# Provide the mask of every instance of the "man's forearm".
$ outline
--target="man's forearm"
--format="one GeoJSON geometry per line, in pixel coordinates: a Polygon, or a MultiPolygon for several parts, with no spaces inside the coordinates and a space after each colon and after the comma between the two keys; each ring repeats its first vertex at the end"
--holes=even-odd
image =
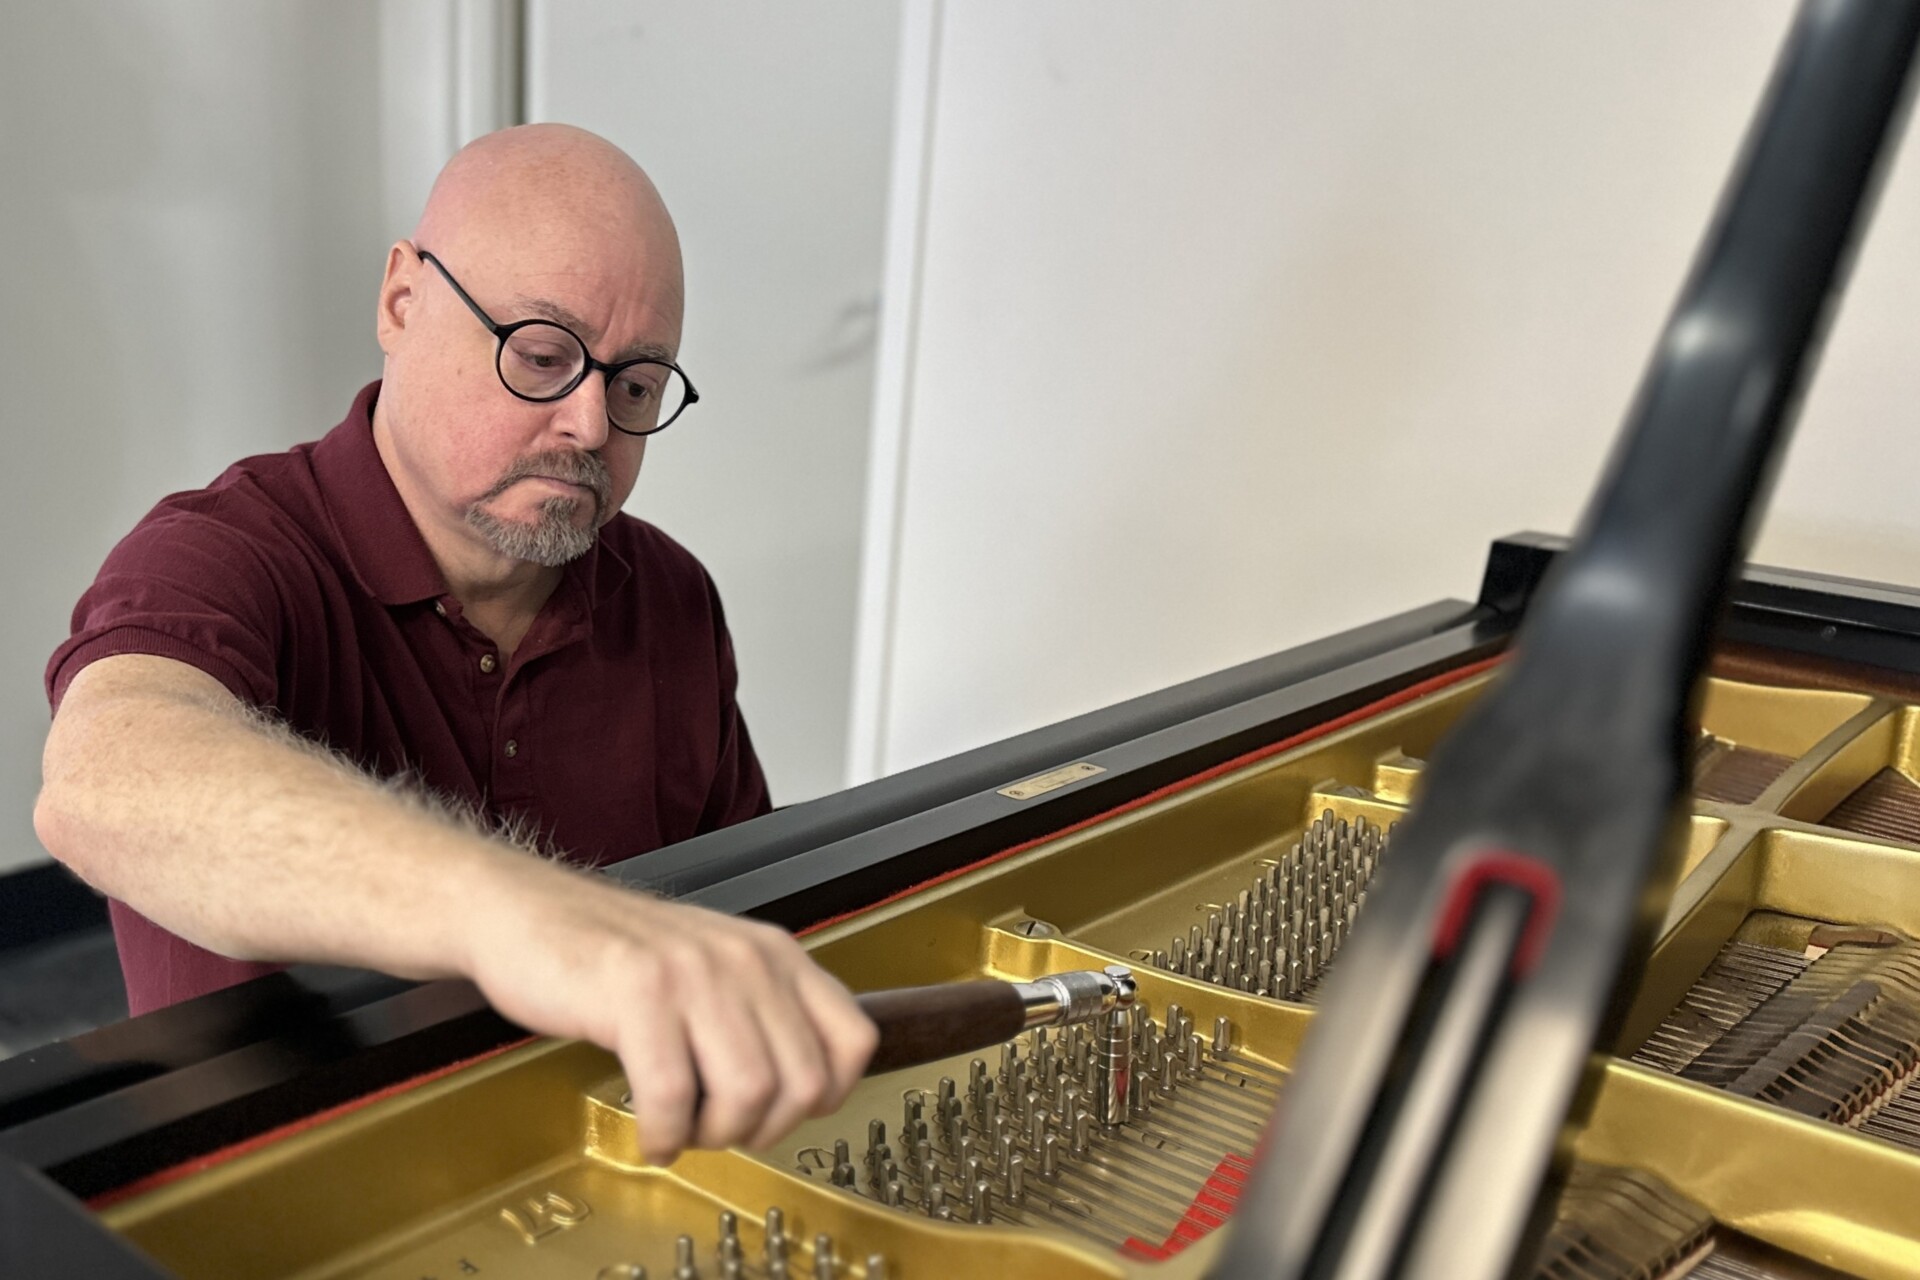
{"type": "Polygon", "coordinates": [[[160,658],[100,659],[70,685],[49,739],[36,825],[47,847],[90,882],[182,937],[236,959],[324,961],[370,967],[408,977],[469,976],[502,1014],[533,1031],[589,1040],[619,1054],[632,1086],[643,1151],[667,1160],[689,1142],[767,1144],[808,1114],[822,1114],[845,1098],[875,1046],[875,1030],[839,983],[812,963],[792,937],[770,926],[640,895],[519,851],[420,796],[387,786],[250,715],[218,683],[192,668],[160,658]]]}
{"type": "Polygon", "coordinates": [[[232,958],[350,963],[421,978],[471,972],[467,927],[477,903],[505,875],[568,874],[557,868],[510,865],[528,860],[466,825],[422,794],[378,782],[334,756],[251,714],[207,675],[166,659],[128,657],[101,660],[74,678],[47,744],[44,789],[34,817],[44,844],[88,882],[198,945],[232,958]]]}

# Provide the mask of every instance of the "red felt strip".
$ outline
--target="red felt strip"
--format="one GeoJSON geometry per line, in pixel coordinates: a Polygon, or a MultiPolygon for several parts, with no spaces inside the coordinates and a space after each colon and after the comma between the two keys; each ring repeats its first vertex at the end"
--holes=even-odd
{"type": "Polygon", "coordinates": [[[1062,838],[1205,783],[1440,690],[1485,671],[1503,659],[1498,655],[1416,683],[1367,705],[1279,741],[1254,750],[1185,779],[1167,785],[1091,817],[910,886],[873,903],[824,919],[798,931],[798,936],[805,936],[889,905],[1045,844],[1062,838]]]}
{"type": "Polygon", "coordinates": [[[1149,1260],[1163,1260],[1171,1257],[1225,1223],[1236,1205],[1244,1181],[1247,1158],[1237,1153],[1229,1152],[1219,1163],[1167,1237],[1157,1245],[1131,1236],[1120,1246],[1122,1254],[1149,1260]]]}
{"type": "Polygon", "coordinates": [[[86,1202],[90,1209],[97,1211],[219,1165],[382,1100],[399,1095],[529,1043],[537,1037],[528,1036],[391,1085],[146,1176],[134,1182],[97,1195],[86,1202]]]}

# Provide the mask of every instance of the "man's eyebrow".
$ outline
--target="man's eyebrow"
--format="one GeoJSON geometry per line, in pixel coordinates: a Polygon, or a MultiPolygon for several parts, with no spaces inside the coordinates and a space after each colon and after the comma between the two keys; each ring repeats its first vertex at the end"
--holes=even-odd
{"type": "MultiPolygon", "coordinates": [[[[600,337],[599,329],[564,306],[548,299],[518,294],[514,300],[515,306],[566,327],[590,345],[600,337]]],[[[605,363],[618,364],[631,360],[650,359],[671,363],[675,356],[671,349],[660,343],[642,341],[630,344],[605,363]]]]}

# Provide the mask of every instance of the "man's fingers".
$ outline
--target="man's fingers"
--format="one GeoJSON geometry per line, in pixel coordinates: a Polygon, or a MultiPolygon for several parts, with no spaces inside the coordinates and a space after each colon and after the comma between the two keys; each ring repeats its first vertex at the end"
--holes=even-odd
{"type": "Polygon", "coordinates": [[[685,1031],[677,1011],[666,1009],[642,1027],[634,1027],[623,1039],[619,1052],[629,1085],[643,1158],[654,1165],[668,1165],[688,1144],[692,1136],[698,1083],[685,1031]]]}
{"type": "Polygon", "coordinates": [[[772,999],[755,1007],[779,1073],[779,1092],[749,1144],[758,1150],[773,1143],[816,1110],[831,1093],[834,1081],[823,1039],[791,982],[778,981],[772,999]]]}
{"type": "Polygon", "coordinates": [[[705,1094],[695,1126],[695,1139],[702,1147],[723,1147],[742,1143],[759,1129],[779,1090],[779,1072],[741,980],[706,975],[688,982],[689,1041],[705,1094]]]}
{"type": "Polygon", "coordinates": [[[794,972],[794,987],[825,1048],[832,1084],[812,1113],[821,1116],[839,1107],[862,1077],[878,1043],[878,1030],[841,983],[809,961],[794,972]]]}

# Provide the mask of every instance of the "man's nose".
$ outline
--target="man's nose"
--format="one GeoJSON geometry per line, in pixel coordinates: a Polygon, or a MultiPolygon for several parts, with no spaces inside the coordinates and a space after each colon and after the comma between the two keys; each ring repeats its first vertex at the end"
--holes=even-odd
{"type": "Polygon", "coordinates": [[[552,405],[554,427],[568,442],[585,451],[597,451],[605,445],[609,437],[610,429],[606,399],[606,378],[599,370],[590,369],[579,385],[570,393],[552,405]]]}

